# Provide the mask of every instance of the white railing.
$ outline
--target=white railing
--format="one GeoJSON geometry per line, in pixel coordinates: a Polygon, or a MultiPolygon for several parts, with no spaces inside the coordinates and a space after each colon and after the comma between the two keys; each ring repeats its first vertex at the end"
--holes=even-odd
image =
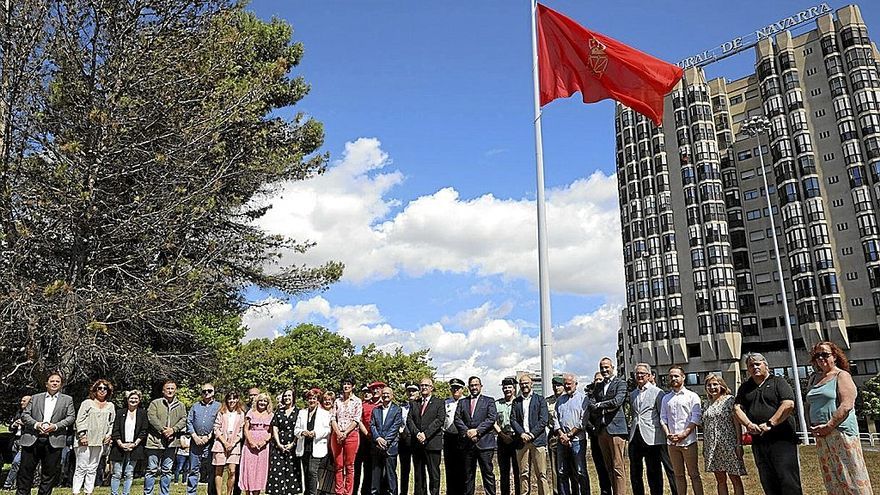
{"type": "MultiPolygon", "coordinates": [[[[860,433],[859,435],[861,443],[873,447],[880,446],[880,433],[860,433]]],[[[809,445],[815,445],[816,441],[815,437],[811,435],[808,435],[808,439],[809,445]]],[[[698,432],[697,436],[699,441],[703,441],[703,436],[702,432],[698,432]]]]}

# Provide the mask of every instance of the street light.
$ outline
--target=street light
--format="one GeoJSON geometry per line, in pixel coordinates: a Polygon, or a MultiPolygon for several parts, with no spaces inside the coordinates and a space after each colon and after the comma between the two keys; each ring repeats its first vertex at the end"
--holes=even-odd
{"type": "Polygon", "coordinates": [[[796,405],[801,433],[805,444],[808,444],[808,431],[805,419],[797,362],[787,300],[787,293],[785,285],[778,242],[777,238],[770,191],[768,185],[761,144],[760,135],[768,132],[771,123],[764,116],[754,116],[743,123],[741,128],[745,133],[756,138],[758,145],[758,154],[765,193],[771,228],[773,247],[776,254],[776,266],[782,298],[785,325],[793,375],[796,405]]]}

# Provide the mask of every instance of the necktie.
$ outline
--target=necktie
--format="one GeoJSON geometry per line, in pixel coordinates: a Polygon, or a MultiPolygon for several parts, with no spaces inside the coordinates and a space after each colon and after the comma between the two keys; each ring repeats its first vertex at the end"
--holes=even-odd
{"type": "Polygon", "coordinates": [[[471,398],[470,403],[471,406],[470,411],[471,417],[473,417],[477,401],[477,398],[471,398]]]}
{"type": "Polygon", "coordinates": [[[426,397],[424,400],[423,398],[420,414],[423,415],[426,409],[428,403],[428,399],[426,397]]]}

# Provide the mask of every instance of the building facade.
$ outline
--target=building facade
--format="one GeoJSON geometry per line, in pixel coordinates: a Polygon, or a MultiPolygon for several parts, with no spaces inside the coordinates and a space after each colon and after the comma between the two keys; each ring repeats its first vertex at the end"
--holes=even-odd
{"type": "Polygon", "coordinates": [[[707,80],[701,68],[686,68],[683,81],[665,100],[664,125],[658,128],[641,115],[619,104],[616,111],[616,157],[626,281],[626,305],[621,318],[619,364],[628,373],[638,361],[656,365],[664,375],[666,365],[685,364],[689,383],[699,385],[708,373],[720,373],[731,386],[738,386],[745,376],[742,356],[749,351],[764,353],[775,372],[791,375],[781,294],[769,216],[774,218],[801,378],[810,364],[806,349],[819,340],[832,340],[848,352],[858,384],[877,374],[880,363],[880,236],[880,82],[877,49],[871,41],[857,5],[849,5],[818,19],[813,30],[793,37],[787,30],[758,42],[754,49],[756,73],[730,82],[724,78],[707,80]],[[767,134],[749,137],[741,125],[752,116],[765,116],[771,124],[767,134]],[[763,187],[761,164],[762,157],[769,187],[763,187]],[[773,208],[767,209],[766,194],[771,196],[773,208]]]}

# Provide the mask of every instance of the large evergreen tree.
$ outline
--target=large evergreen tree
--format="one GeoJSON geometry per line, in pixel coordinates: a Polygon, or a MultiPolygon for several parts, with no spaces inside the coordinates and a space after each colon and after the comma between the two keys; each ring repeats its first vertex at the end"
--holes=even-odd
{"type": "Polygon", "coordinates": [[[0,238],[0,391],[14,393],[39,380],[48,369],[59,368],[80,385],[99,375],[112,377],[121,387],[164,376],[195,377],[217,362],[210,345],[235,334],[242,305],[241,288],[252,285],[295,294],[323,289],[341,276],[342,265],[333,262],[317,267],[272,265],[280,249],[308,249],[309,243],[268,235],[254,227],[253,220],[266,212],[265,196],[280,181],[305,179],[323,172],[327,156],[317,153],[324,137],[321,123],[301,115],[285,120],[277,111],[295,104],[308,93],[308,84],[289,73],[300,61],[304,47],[291,41],[292,27],[280,20],[265,22],[228,0],[17,0],[0,4],[0,238]],[[233,327],[221,336],[216,328],[233,327]]]}

